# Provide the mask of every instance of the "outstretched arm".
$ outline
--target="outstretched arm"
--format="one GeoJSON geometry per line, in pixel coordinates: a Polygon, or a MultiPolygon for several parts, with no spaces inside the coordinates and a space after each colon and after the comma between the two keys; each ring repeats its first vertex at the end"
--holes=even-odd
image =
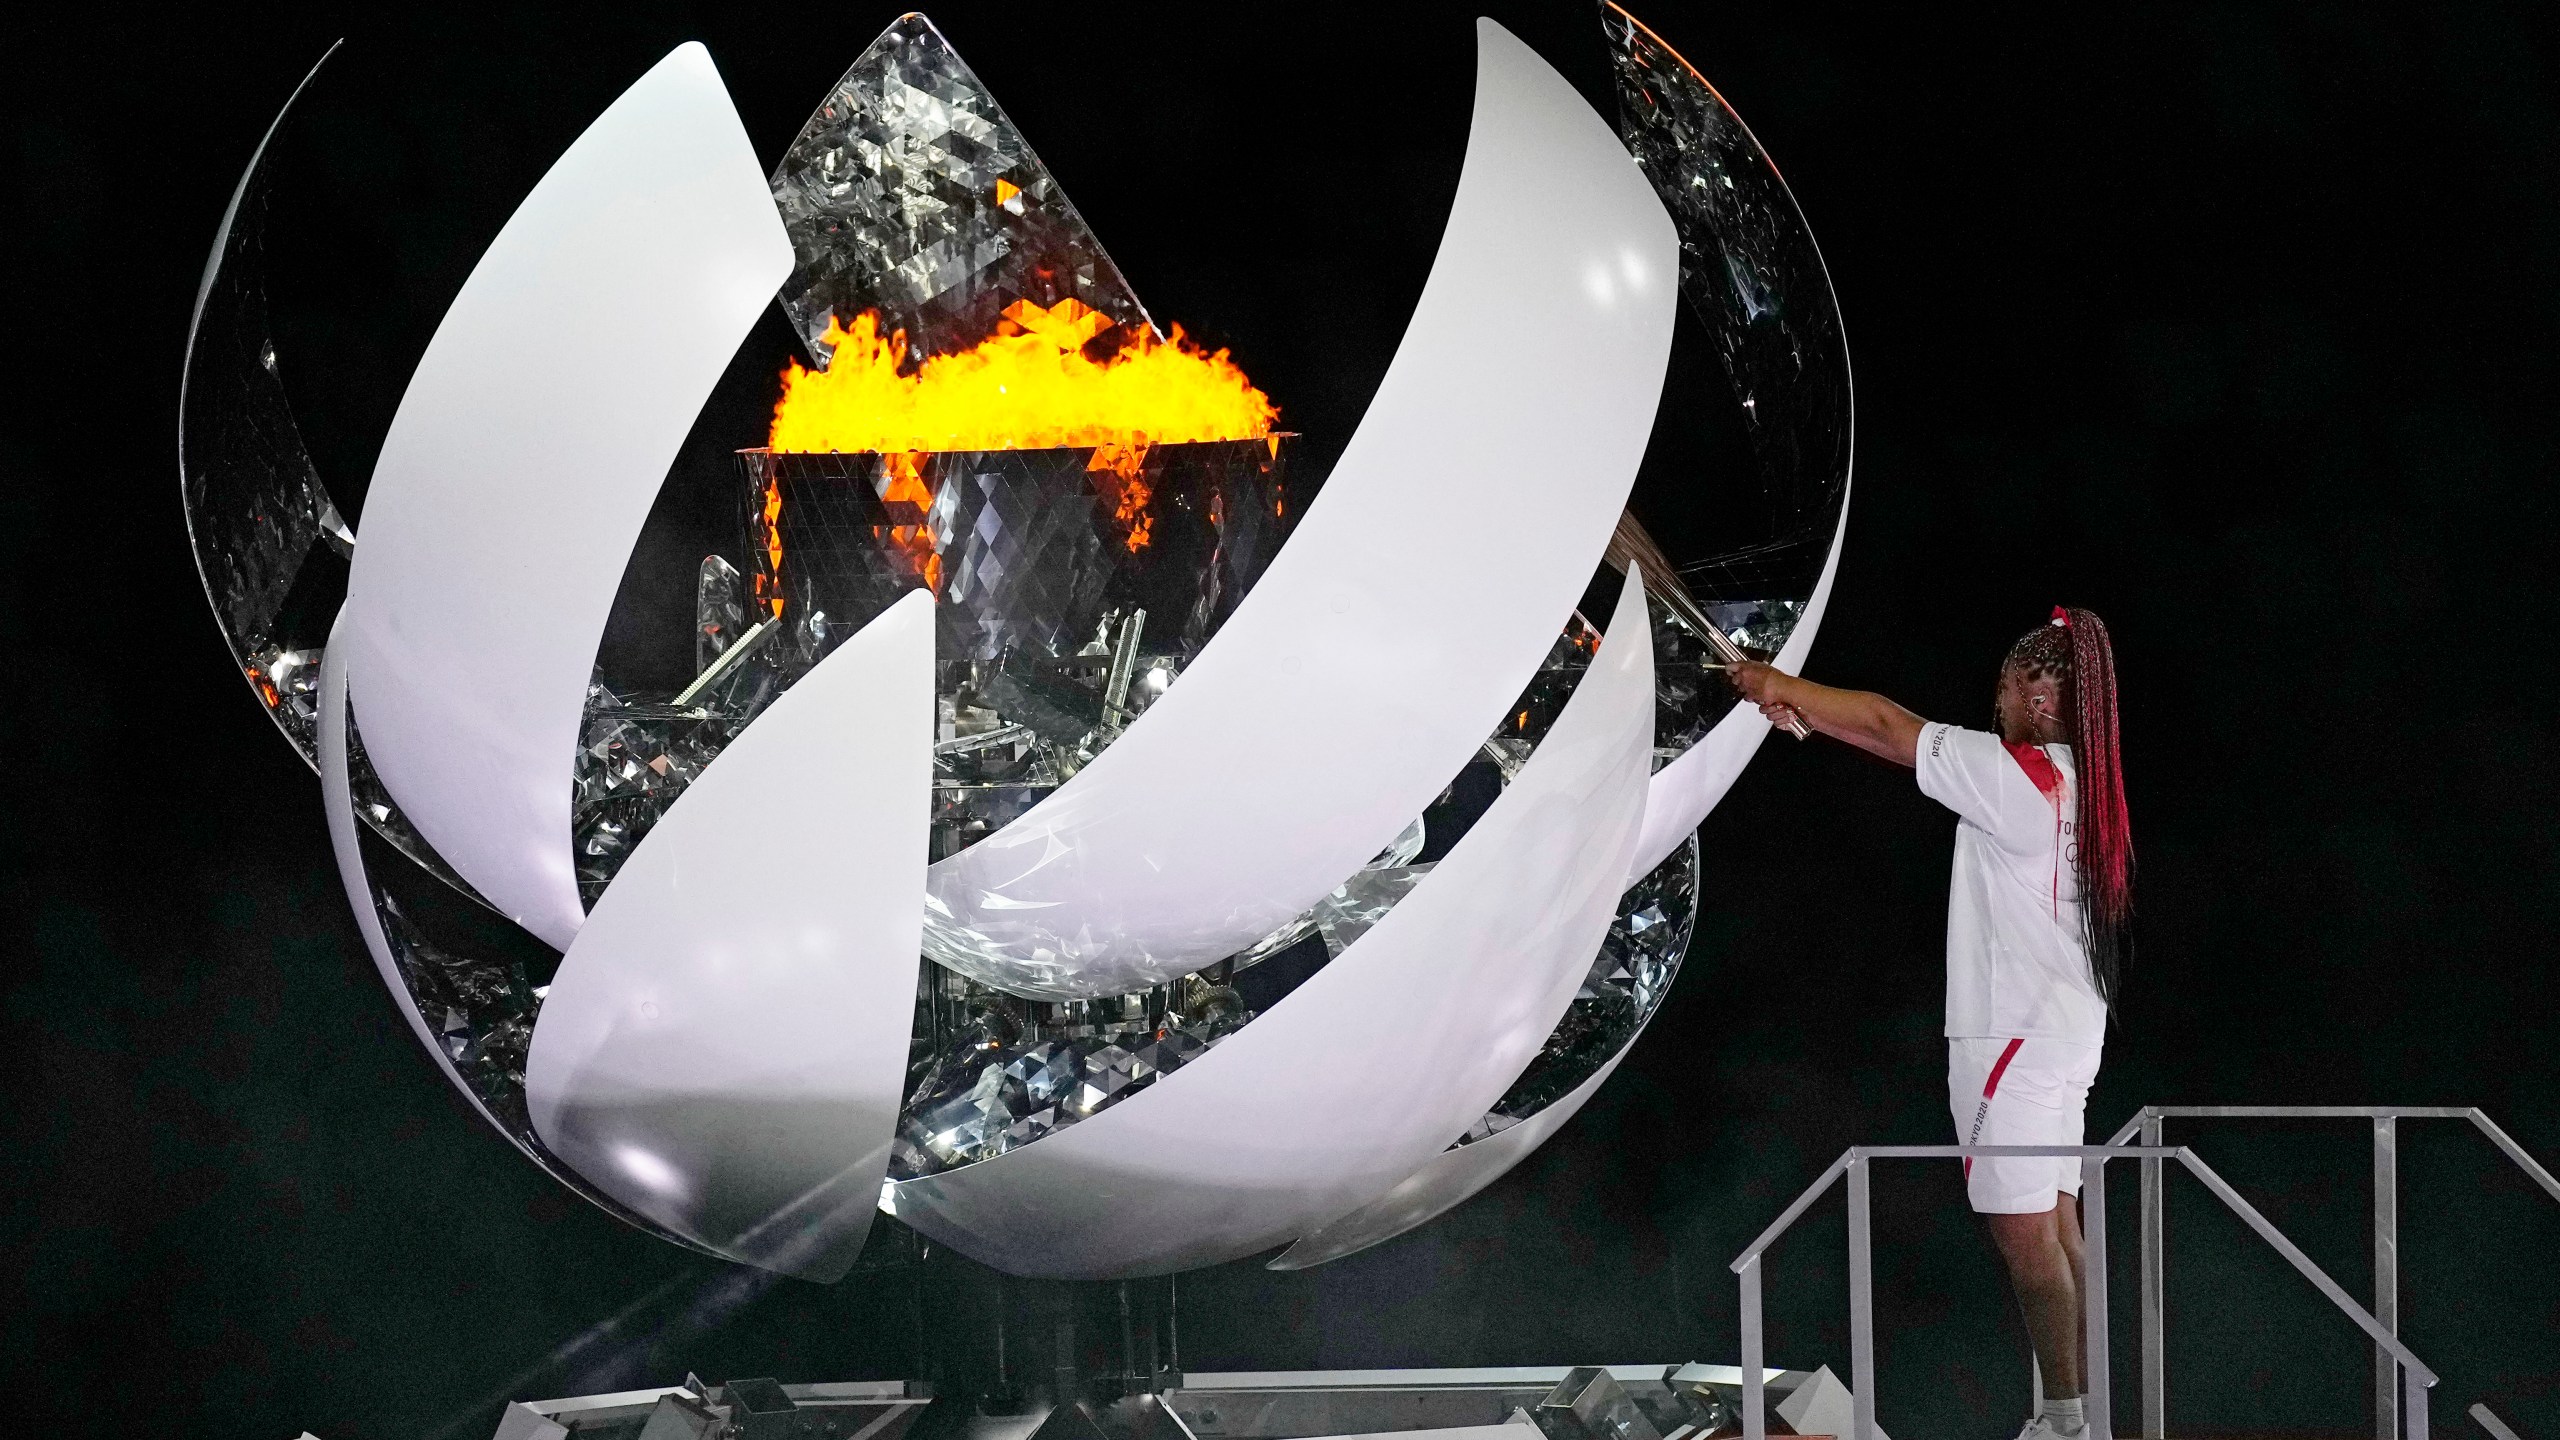
{"type": "Polygon", "coordinates": [[[1766,664],[1747,661],[1733,667],[1728,674],[1738,690],[1775,723],[1785,709],[1797,712],[1814,729],[1905,767],[1916,766],[1918,740],[1924,720],[1881,694],[1832,688],[1789,675],[1766,664]]]}

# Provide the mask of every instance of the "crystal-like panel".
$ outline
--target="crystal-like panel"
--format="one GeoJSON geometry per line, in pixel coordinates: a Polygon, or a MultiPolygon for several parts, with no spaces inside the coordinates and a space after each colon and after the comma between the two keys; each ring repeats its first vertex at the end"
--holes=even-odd
{"type": "Polygon", "coordinates": [[[911,13],[898,19],[854,62],[786,151],[770,181],[799,263],[780,295],[782,306],[822,368],[829,357],[822,341],[831,315],[848,322],[863,309],[879,310],[888,327],[906,331],[914,358],[963,351],[993,333],[1007,306],[1025,299],[1047,311],[1074,300],[1112,325],[1154,328],[1145,311],[1099,242],[991,94],[926,18],[911,13]]]}
{"type": "MultiPolygon", "coordinates": [[[[1620,134],[1672,217],[1680,239],[1682,293],[1716,343],[1762,474],[1757,496],[1721,508],[1743,531],[1715,555],[1681,568],[1692,589],[1709,605],[1809,598],[1828,555],[1846,493],[1851,458],[1853,399],[1844,334],[1828,275],[1810,231],[1780,175],[1743,122],[1694,68],[1624,10],[1604,2],[1602,18],[1617,93],[1620,134]]],[[[1768,628],[1781,641],[1793,618],[1768,628]]]]}
{"type": "Polygon", "coordinates": [[[191,320],[180,397],[179,433],[184,511],[201,578],[226,641],[264,707],[306,760],[316,762],[316,723],[309,686],[334,602],[316,606],[285,634],[278,624],[313,549],[328,544],[343,553],[352,542],[304,445],[281,379],[282,364],[267,319],[264,238],[272,159],[302,94],[329,58],[324,55],[278,116],[250,161],[218,234],[191,320]]]}
{"type": "Polygon", "coordinates": [[[919,1007],[919,1057],[911,1072],[911,1091],[892,1150],[890,1178],[909,1179],[988,1159],[1034,1141],[1122,1101],[1211,1048],[1253,1016],[1235,990],[1203,976],[1141,994],[1098,1001],[1046,1004],[998,994],[929,966],[919,1007]]]}

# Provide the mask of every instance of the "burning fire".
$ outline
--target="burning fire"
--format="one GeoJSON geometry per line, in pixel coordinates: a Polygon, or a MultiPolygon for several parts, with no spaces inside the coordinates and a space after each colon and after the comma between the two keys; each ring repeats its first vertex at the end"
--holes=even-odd
{"type": "Polygon", "coordinates": [[[1108,317],[1071,298],[1048,308],[1021,300],[1008,307],[996,333],[969,351],[929,358],[912,371],[903,367],[908,347],[903,330],[883,336],[875,313],[858,314],[849,330],[832,319],[825,339],[834,349],[828,369],[814,372],[793,361],[786,370],[769,442],[774,451],[933,451],[1150,444],[1266,437],[1278,410],[1222,350],[1204,353],[1176,328],[1165,342],[1136,326],[1116,351],[1095,360],[1087,346],[1112,327],[1108,317]]]}
{"type": "MultiPolygon", "coordinates": [[[[1005,309],[996,333],[966,352],[931,357],[909,370],[905,332],[883,333],[876,312],[857,314],[850,329],[832,317],[824,339],[833,356],[827,369],[811,370],[794,361],[785,369],[768,445],[784,452],[881,452],[886,465],[882,499],[930,506],[933,496],[922,466],[923,452],[1091,446],[1089,461],[1131,553],[1152,542],[1144,461],[1150,444],[1270,438],[1278,410],[1221,349],[1205,353],[1176,328],[1163,342],[1142,326],[1117,331],[1118,346],[1097,357],[1086,353],[1116,328],[1104,313],[1070,297],[1049,308],[1021,299],[1005,309]]],[[[927,586],[939,592],[940,560],[926,526],[890,526],[887,539],[912,555],[927,586]]],[[[780,566],[779,488],[766,494],[763,532],[774,569],[780,566]]],[[[779,616],[782,600],[761,595],[762,600],[779,616]]]]}

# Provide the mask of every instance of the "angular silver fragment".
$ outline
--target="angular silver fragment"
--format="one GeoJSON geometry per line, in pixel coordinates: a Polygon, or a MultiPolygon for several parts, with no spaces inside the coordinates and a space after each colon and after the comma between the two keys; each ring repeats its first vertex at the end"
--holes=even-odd
{"type": "Polygon", "coordinates": [[[831,315],[847,323],[864,308],[882,312],[884,333],[904,329],[914,358],[968,349],[994,332],[1007,309],[1022,301],[1060,315],[1098,336],[1106,326],[1154,328],[1146,311],[1067,197],[983,84],[922,14],[902,15],[853,63],[783,156],[771,178],[775,200],[794,242],[798,265],[780,293],[781,305],[822,369],[831,356],[823,340],[831,315]]]}
{"type": "Polygon", "coordinates": [[[740,637],[749,624],[745,583],[737,568],[717,553],[704,558],[698,571],[695,646],[695,668],[698,673],[705,671],[740,637]]]}

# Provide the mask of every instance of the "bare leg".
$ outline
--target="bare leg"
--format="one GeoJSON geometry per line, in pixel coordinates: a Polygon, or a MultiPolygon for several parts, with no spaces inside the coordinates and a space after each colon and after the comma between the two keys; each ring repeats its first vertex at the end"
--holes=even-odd
{"type": "Polygon", "coordinates": [[[2072,1280],[2075,1347],[2073,1352],[2081,1358],[2084,1378],[2088,1355],[2087,1316],[2084,1250],[2078,1197],[2057,1194],[2056,1221],[2057,1236],[2067,1252],[2072,1280]]]}
{"type": "Polygon", "coordinates": [[[2071,1399],[2083,1394],[2083,1327],[2081,1244],[2076,1202],[2066,1202],[2033,1214],[1990,1214],[1984,1216],[2017,1293],[2048,1398],[2071,1399]]]}

